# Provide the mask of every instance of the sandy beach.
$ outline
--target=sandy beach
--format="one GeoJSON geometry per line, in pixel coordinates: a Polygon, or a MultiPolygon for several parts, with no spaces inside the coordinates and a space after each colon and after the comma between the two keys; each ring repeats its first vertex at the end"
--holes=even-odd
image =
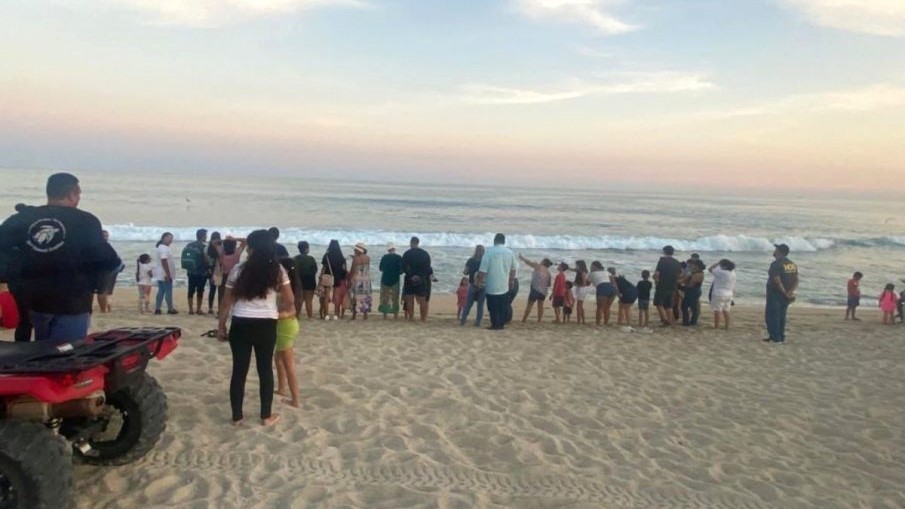
{"type": "MultiPolygon", "coordinates": [[[[238,428],[230,426],[227,387],[231,360],[227,345],[198,336],[216,324],[211,316],[138,316],[121,288],[112,314],[95,316],[94,329],[160,324],[182,327],[184,334],[179,349],[169,358],[150,367],[169,397],[169,424],[157,448],[139,463],[119,468],[76,467],[75,499],[77,508],[443,508],[836,507],[905,507],[905,328],[881,326],[873,310],[863,312],[864,323],[843,323],[839,311],[792,308],[789,345],[778,347],[761,342],[760,308],[738,308],[734,329],[727,333],[706,328],[630,333],[611,328],[518,324],[501,333],[456,325],[452,298],[435,296],[435,313],[426,325],[381,320],[328,322],[303,320],[301,336],[295,346],[301,385],[302,409],[276,404],[283,421],[269,429],[250,421],[238,428]]],[[[246,413],[257,412],[257,381],[252,369],[247,390],[246,413]]]]}

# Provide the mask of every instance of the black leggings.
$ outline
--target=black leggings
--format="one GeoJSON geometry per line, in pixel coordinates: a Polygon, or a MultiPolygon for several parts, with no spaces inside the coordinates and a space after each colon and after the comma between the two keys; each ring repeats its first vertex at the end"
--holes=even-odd
{"type": "Polygon", "coordinates": [[[29,301],[21,288],[17,285],[10,285],[10,289],[17,306],[19,313],[19,322],[14,334],[14,340],[17,342],[27,342],[31,341],[33,327],[30,318],[30,308],[29,301]]]}
{"type": "Polygon", "coordinates": [[[212,278],[209,283],[210,289],[208,296],[208,309],[213,309],[213,305],[216,299],[219,307],[219,304],[222,299],[222,295],[224,291],[223,285],[217,285],[212,278]]]}
{"type": "Polygon", "coordinates": [[[233,317],[229,333],[229,339],[233,360],[233,366],[230,387],[230,398],[233,422],[243,418],[243,405],[246,380],[250,366],[252,351],[255,355],[257,371],[260,383],[261,419],[271,418],[271,411],[274,387],[273,367],[273,360],[276,338],[277,319],[264,319],[233,317]]]}

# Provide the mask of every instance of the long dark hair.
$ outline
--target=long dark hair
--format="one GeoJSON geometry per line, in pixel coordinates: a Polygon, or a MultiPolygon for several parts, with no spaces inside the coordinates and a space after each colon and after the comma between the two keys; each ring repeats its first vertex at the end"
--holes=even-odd
{"type": "Polygon", "coordinates": [[[156,243],[155,247],[159,247],[160,245],[164,243],[164,239],[168,236],[173,237],[173,234],[169,232],[164,232],[161,236],[160,240],[156,243]]]}
{"type": "Polygon", "coordinates": [[[329,244],[324,259],[329,260],[329,264],[326,263],[322,264],[327,267],[327,272],[334,276],[341,275],[345,270],[346,262],[339,243],[337,239],[332,239],[329,244]]]}
{"type": "Polygon", "coordinates": [[[237,244],[236,239],[232,238],[226,238],[223,242],[223,246],[224,254],[228,255],[232,255],[236,252],[237,244]]]}
{"type": "Polygon", "coordinates": [[[215,260],[218,256],[218,252],[215,245],[215,241],[221,241],[221,236],[219,232],[216,231],[211,234],[210,238],[210,242],[207,248],[207,255],[211,260],[215,260]]]}
{"type": "Polygon", "coordinates": [[[472,258],[476,260],[477,261],[481,261],[485,252],[485,248],[483,245],[479,244],[475,246],[475,248],[474,253],[472,258]]]}
{"type": "Polygon", "coordinates": [[[249,249],[248,258],[243,265],[233,289],[237,298],[246,300],[261,299],[266,298],[269,291],[278,289],[282,279],[281,268],[275,257],[275,243],[273,238],[267,230],[256,230],[247,236],[247,245],[249,249]]]}
{"type": "Polygon", "coordinates": [[[573,284],[577,286],[585,283],[585,278],[589,273],[587,265],[585,260],[576,260],[575,265],[576,276],[575,276],[573,284]]]}
{"type": "Polygon", "coordinates": [[[140,281],[140,266],[142,263],[146,264],[151,262],[151,258],[146,252],[137,258],[136,263],[136,281],[140,281]]]}

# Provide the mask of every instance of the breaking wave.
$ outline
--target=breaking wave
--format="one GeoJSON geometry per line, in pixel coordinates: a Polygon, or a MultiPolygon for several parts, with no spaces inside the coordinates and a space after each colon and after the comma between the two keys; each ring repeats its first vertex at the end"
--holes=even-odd
{"type": "MultiPolygon", "coordinates": [[[[844,239],[797,237],[787,237],[767,238],[743,235],[715,235],[689,239],[651,236],[628,236],[608,235],[596,236],[507,234],[507,245],[514,248],[526,249],[573,250],[625,250],[656,251],[669,244],[681,251],[720,252],[763,252],[772,250],[774,242],[788,244],[794,252],[813,252],[841,247],[882,247],[905,248],[905,236],[891,236],[878,238],[844,239]]],[[[435,247],[472,247],[477,244],[492,244],[493,233],[461,233],[435,232],[431,233],[370,230],[312,230],[297,228],[284,228],[279,241],[285,244],[293,244],[303,239],[314,245],[327,245],[331,239],[337,239],[344,246],[353,245],[357,242],[363,242],[371,246],[378,246],[393,242],[404,247],[408,243],[408,239],[414,234],[419,236],[423,245],[435,247]]],[[[156,242],[165,231],[173,233],[177,242],[186,242],[194,240],[196,227],[167,228],[159,226],[139,226],[131,225],[106,225],[113,241],[142,242],[156,242]]],[[[209,231],[219,231],[223,234],[242,235],[261,227],[207,227],[209,231]]]]}

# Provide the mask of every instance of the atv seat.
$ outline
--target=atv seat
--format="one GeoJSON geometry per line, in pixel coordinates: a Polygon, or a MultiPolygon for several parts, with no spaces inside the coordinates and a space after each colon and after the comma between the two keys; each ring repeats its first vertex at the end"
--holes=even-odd
{"type": "Polygon", "coordinates": [[[157,355],[167,338],[179,338],[181,330],[177,328],[122,328],[89,335],[87,338],[68,342],[50,341],[12,343],[8,342],[0,342],[0,374],[65,372],[87,369],[139,351],[148,353],[146,359],[157,355]]]}
{"type": "Polygon", "coordinates": [[[63,355],[67,352],[71,351],[83,341],[81,340],[69,342],[48,341],[32,342],[14,342],[0,341],[0,366],[11,367],[28,360],[36,358],[49,358],[63,355]]]}

